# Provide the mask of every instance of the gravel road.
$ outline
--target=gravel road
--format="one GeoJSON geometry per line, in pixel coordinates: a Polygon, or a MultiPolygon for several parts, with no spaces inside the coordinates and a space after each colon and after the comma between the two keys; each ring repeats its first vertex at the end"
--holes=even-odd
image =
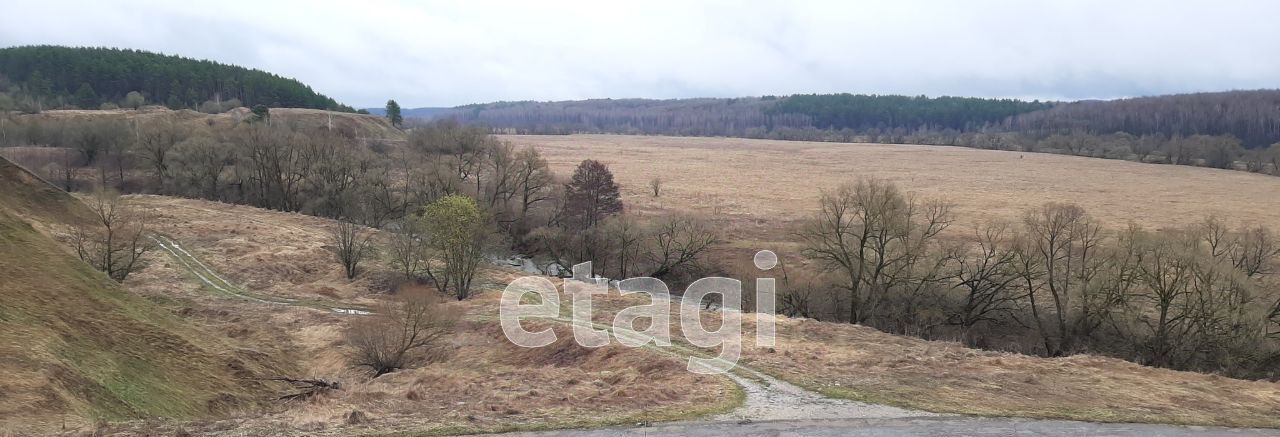
{"type": "Polygon", "coordinates": [[[753,436],[899,436],[974,436],[978,437],[1015,436],[1161,436],[1172,437],[1195,436],[1230,436],[1235,437],[1280,436],[1280,430],[1260,429],[1238,429],[1138,424],[1105,424],[1082,422],[998,418],[949,417],[878,419],[787,420],[743,423],[729,422],[703,423],[672,423],[646,427],[618,428],[511,434],[525,437],[557,435],[579,437],[614,436],[675,436],[706,437],[731,435],[736,437],[753,436]]]}

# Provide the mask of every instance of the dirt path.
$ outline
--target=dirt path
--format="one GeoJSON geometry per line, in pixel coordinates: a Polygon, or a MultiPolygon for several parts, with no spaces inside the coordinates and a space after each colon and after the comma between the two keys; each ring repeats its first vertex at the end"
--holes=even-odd
{"type": "Polygon", "coordinates": [[[1260,429],[1241,429],[1142,424],[1123,424],[1001,418],[955,417],[932,417],[928,418],[805,420],[770,421],[747,423],[680,423],[660,424],[648,427],[571,430],[510,434],[523,437],[546,436],[604,437],[609,436],[665,436],[716,437],[729,435],[738,436],[883,436],[974,436],[978,437],[1011,436],[1118,436],[1130,437],[1163,436],[1169,437],[1214,436],[1234,437],[1277,436],[1276,430],[1260,429]]]}
{"type": "MultiPolygon", "coordinates": [[[[724,421],[743,422],[787,420],[892,418],[923,417],[939,416],[934,413],[825,397],[772,377],[743,365],[721,361],[721,365],[732,366],[733,371],[723,374],[740,386],[745,394],[744,404],[730,412],[708,417],[709,421],[724,421]]],[[[664,348],[649,343],[646,348],[683,359],[692,356],[710,358],[705,353],[676,344],[664,348]]],[[[616,337],[632,340],[643,341],[647,338],[644,334],[632,330],[616,328],[604,324],[576,322],[585,327],[609,331],[616,337]]],[[[573,319],[561,317],[554,320],[574,325],[573,319]]]]}
{"type": "MultiPolygon", "coordinates": [[[[1202,427],[1150,424],[1099,423],[1011,418],[990,418],[956,415],[946,415],[824,397],[739,364],[726,376],[742,387],[746,395],[745,403],[733,411],[696,421],[613,428],[522,433],[511,434],[519,436],[672,436],[715,437],[727,435],[744,436],[837,436],[854,435],[877,436],[1070,436],[1093,435],[1124,436],[1279,436],[1280,432],[1269,429],[1202,427]]],[[[703,353],[677,345],[659,348],[651,344],[645,347],[684,358],[693,355],[706,357],[703,353]]],[[[609,330],[613,335],[635,339],[643,338],[642,333],[590,323],[591,328],[609,330]]],[[[561,317],[554,320],[572,324],[573,320],[561,317]]]]}
{"type": "Polygon", "coordinates": [[[226,279],[183,247],[180,243],[171,237],[160,234],[151,234],[150,238],[185,270],[191,274],[204,285],[228,296],[271,305],[284,305],[314,308],[343,314],[362,315],[371,313],[369,308],[352,306],[345,306],[323,301],[294,299],[263,295],[250,292],[226,279]]]}

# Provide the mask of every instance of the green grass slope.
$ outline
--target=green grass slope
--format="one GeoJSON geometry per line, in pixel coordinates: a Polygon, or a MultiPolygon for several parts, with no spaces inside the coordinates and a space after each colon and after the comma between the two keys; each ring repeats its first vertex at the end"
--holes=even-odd
{"type": "Polygon", "coordinates": [[[265,387],[251,377],[263,372],[264,365],[228,346],[216,336],[207,335],[156,304],[132,294],[70,253],[62,244],[32,225],[34,221],[50,227],[90,214],[84,205],[7,161],[0,159],[0,268],[0,429],[17,429],[32,432],[56,432],[64,421],[73,423],[153,417],[198,418],[248,407],[264,397],[265,387]]]}

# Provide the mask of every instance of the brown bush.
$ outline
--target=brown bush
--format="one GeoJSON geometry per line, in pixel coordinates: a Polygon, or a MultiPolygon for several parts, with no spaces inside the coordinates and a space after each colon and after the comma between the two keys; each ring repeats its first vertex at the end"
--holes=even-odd
{"type": "Polygon", "coordinates": [[[347,333],[348,342],[353,349],[351,359],[356,366],[371,369],[375,377],[414,365],[434,361],[441,357],[446,338],[452,333],[457,318],[444,310],[437,297],[426,292],[415,292],[399,297],[396,302],[381,306],[376,314],[355,323],[347,333]]]}

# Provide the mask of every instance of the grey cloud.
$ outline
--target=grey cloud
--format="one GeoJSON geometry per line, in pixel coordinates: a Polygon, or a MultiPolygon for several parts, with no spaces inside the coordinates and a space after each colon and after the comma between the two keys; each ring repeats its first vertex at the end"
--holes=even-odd
{"type": "Polygon", "coordinates": [[[686,97],[837,92],[996,96],[1054,99],[1105,98],[1148,94],[1280,86],[1280,58],[1271,55],[1280,44],[1279,3],[1266,1],[1063,1],[769,2],[470,2],[235,2],[199,3],[138,0],[124,3],[55,1],[23,2],[1,6],[0,45],[51,44],[129,47],[235,63],[298,78],[320,91],[355,106],[377,106],[393,97],[406,106],[445,106],[499,100],[552,100],[606,97],[686,97]]]}

